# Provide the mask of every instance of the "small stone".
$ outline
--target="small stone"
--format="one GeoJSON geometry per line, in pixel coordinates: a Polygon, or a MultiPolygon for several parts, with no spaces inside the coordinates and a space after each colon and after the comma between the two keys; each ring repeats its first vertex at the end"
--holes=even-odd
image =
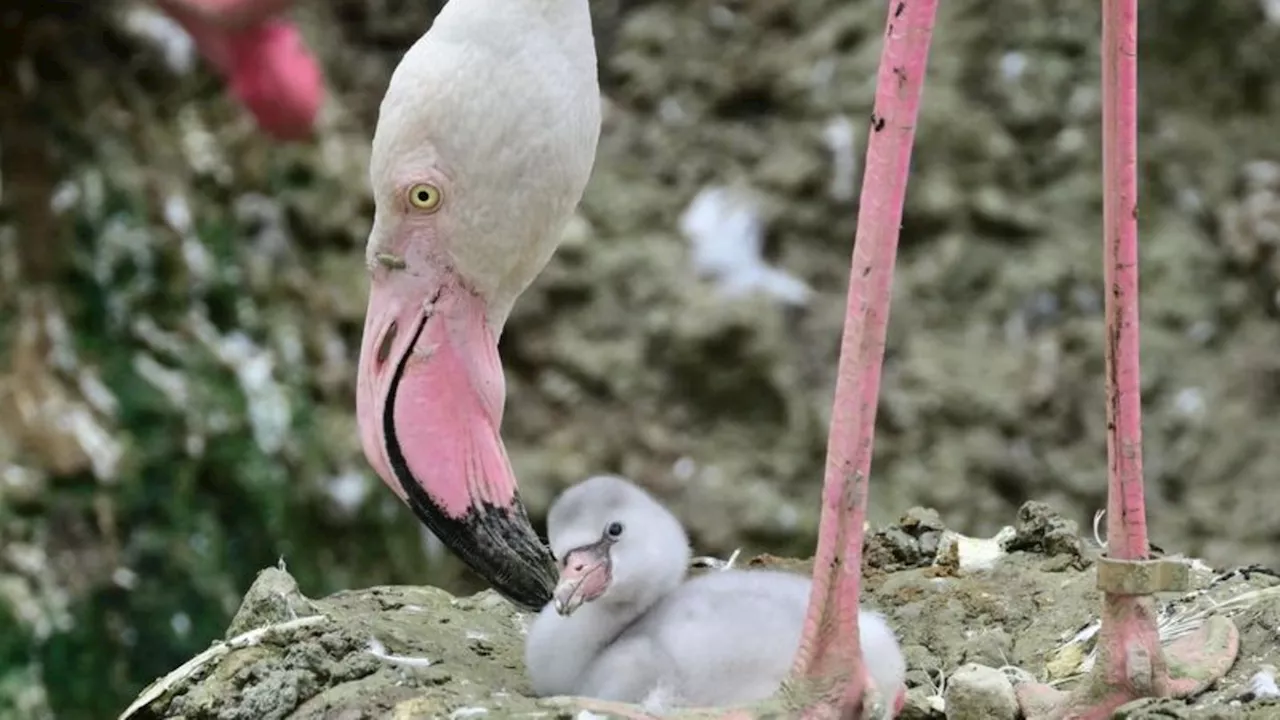
{"type": "Polygon", "coordinates": [[[1081,558],[1083,551],[1077,524],[1073,521],[1063,517],[1045,503],[1036,501],[1028,501],[1019,508],[1015,525],[1016,535],[1005,548],[1010,551],[1027,551],[1041,553],[1048,556],[1067,555],[1073,558],[1081,558]]]}
{"type": "Polygon", "coordinates": [[[943,702],[941,698],[917,687],[907,691],[905,704],[896,720],[946,720],[946,715],[943,708],[943,702]]]}
{"type": "Polygon", "coordinates": [[[895,560],[909,566],[919,562],[919,546],[915,538],[900,528],[891,527],[884,529],[884,537],[887,543],[891,547],[895,560]]]}
{"type": "Polygon", "coordinates": [[[268,568],[261,571],[245,596],[225,635],[229,639],[245,632],[269,625],[276,624],[317,613],[314,603],[301,593],[295,580],[287,571],[280,568],[268,568]]]}
{"type": "Polygon", "coordinates": [[[939,513],[935,509],[915,506],[908,509],[899,522],[900,526],[914,535],[919,536],[928,531],[940,532],[946,529],[939,513]]]}
{"type": "Polygon", "coordinates": [[[1003,628],[995,628],[988,631],[981,632],[966,641],[962,648],[962,658],[965,662],[981,664],[1002,664],[1003,659],[1012,655],[1013,639],[1003,628]]]}
{"type": "Polygon", "coordinates": [[[967,664],[957,669],[948,680],[945,695],[947,718],[951,720],[1013,720],[1017,717],[1018,707],[1012,683],[1001,671],[983,665],[967,664]]]}
{"type": "Polygon", "coordinates": [[[899,527],[893,526],[872,533],[866,537],[864,548],[864,566],[878,568],[888,571],[927,566],[932,558],[922,556],[916,539],[899,527]]]}
{"type": "Polygon", "coordinates": [[[929,531],[922,533],[919,537],[919,547],[922,556],[930,558],[936,557],[940,544],[943,533],[939,531],[929,531]]]}

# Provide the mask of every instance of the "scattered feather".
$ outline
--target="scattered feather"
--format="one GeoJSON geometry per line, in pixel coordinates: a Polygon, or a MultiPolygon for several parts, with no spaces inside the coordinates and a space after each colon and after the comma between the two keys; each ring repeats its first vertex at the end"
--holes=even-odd
{"type": "Polygon", "coordinates": [[[367,652],[380,660],[393,664],[409,667],[424,668],[432,665],[432,661],[424,657],[415,657],[390,654],[382,643],[375,638],[371,638],[368,645],[367,652]]]}
{"type": "Polygon", "coordinates": [[[812,293],[811,288],[800,280],[766,263],[763,257],[764,227],[756,202],[749,191],[720,187],[707,187],[699,193],[681,216],[679,222],[680,231],[692,245],[694,266],[698,274],[714,278],[727,296],[736,297],[756,291],[761,291],[788,305],[806,305],[812,293]]]}
{"type": "Polygon", "coordinates": [[[935,565],[952,567],[962,571],[987,570],[993,567],[1000,558],[1007,554],[1006,545],[1017,534],[1014,528],[1006,526],[991,538],[975,538],[951,531],[944,531],[939,541],[939,547],[934,561],[935,565]]]}
{"type": "Polygon", "coordinates": [[[1276,678],[1276,671],[1274,667],[1268,665],[1263,667],[1249,679],[1248,690],[1253,699],[1268,699],[1280,697],[1280,689],[1277,685],[1276,678]]]}

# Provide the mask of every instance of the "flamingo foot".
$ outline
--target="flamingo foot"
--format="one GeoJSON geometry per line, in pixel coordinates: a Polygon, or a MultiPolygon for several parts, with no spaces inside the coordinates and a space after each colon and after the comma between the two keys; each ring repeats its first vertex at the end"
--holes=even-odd
{"type": "Polygon", "coordinates": [[[1099,661],[1092,673],[1073,692],[1065,692],[1041,683],[1024,683],[1015,690],[1025,720],[1103,720],[1124,704],[1145,697],[1188,698],[1200,694],[1224,677],[1235,661],[1239,650],[1239,632],[1232,620],[1221,616],[1214,616],[1207,619],[1199,629],[1156,650],[1160,656],[1154,664],[1140,662],[1144,654],[1141,642],[1135,642],[1138,629],[1133,623],[1119,627],[1121,646],[1127,650],[1120,658],[1129,657],[1120,668],[1114,661],[1109,668],[1099,661]],[[1139,677],[1133,670],[1142,665],[1164,668],[1149,679],[1139,677]]]}
{"type": "Polygon", "coordinates": [[[1235,624],[1228,618],[1221,616],[1214,616],[1207,619],[1197,631],[1174,641],[1164,648],[1169,674],[1169,695],[1176,698],[1187,698],[1200,694],[1223,678],[1234,664],[1239,652],[1239,632],[1235,624]]]}

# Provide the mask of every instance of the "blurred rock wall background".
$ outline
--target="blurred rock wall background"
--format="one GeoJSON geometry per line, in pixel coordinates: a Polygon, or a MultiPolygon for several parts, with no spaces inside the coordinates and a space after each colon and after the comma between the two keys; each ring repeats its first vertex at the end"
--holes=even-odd
{"type": "MultiPolygon", "coordinates": [[[[309,596],[363,584],[436,583],[461,593],[475,587],[366,468],[354,428],[353,377],[367,289],[361,260],[370,211],[365,154],[383,87],[400,54],[428,25],[437,4],[396,0],[309,0],[295,13],[323,60],[332,97],[316,141],[295,147],[271,144],[221,94],[217,81],[141,3],[5,1],[0,91],[0,717],[112,717],[140,688],[219,636],[257,569],[283,559],[309,596]]],[[[886,8],[870,1],[605,0],[595,3],[607,115],[595,176],[563,248],[515,310],[501,345],[509,385],[504,433],[528,503],[538,517],[559,488],[599,471],[622,472],[653,488],[689,519],[700,550],[719,554],[737,548],[804,555],[811,549],[865,135],[886,8]]],[[[873,479],[873,522],[888,521],[913,504],[933,505],[952,526],[983,534],[1009,522],[1022,500],[1041,498],[1087,523],[1104,502],[1098,15],[1091,3],[953,0],[942,3],[917,141],[892,318],[873,479]]],[[[1166,0],[1141,7],[1142,267],[1146,455],[1154,543],[1232,563],[1271,560],[1280,533],[1274,407],[1280,395],[1280,147],[1274,130],[1280,120],[1280,6],[1267,0],[1229,3],[1166,0]]]]}

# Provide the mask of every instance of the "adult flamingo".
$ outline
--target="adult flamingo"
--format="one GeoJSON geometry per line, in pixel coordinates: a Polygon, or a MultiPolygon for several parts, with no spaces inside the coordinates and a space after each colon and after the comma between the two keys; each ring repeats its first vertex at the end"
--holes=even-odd
{"type": "MultiPolygon", "coordinates": [[[[499,433],[505,389],[496,345],[512,305],[549,259],[590,175],[600,128],[600,103],[595,54],[587,0],[474,0],[446,5],[429,31],[407,52],[390,80],[373,140],[370,178],[377,208],[366,254],[372,285],[359,365],[357,409],[364,452],[380,476],[460,558],[516,604],[535,610],[549,602],[556,581],[555,562],[527,519],[499,433]]],[[[812,600],[795,671],[812,692],[791,695],[818,714],[862,705],[864,681],[857,628],[862,526],[879,364],[882,353],[891,256],[897,233],[910,144],[935,3],[917,2],[896,12],[899,28],[891,33],[882,75],[889,79],[877,102],[868,188],[891,199],[864,196],[863,208],[882,208],[861,219],[848,324],[843,345],[838,397],[858,400],[836,404],[812,600]]]]}
{"type": "MultiPolygon", "coordinates": [[[[360,360],[357,408],[364,452],[380,476],[455,553],[513,602],[533,610],[549,602],[556,577],[553,560],[530,526],[499,433],[505,389],[496,344],[515,300],[548,261],[589,177],[599,132],[599,100],[594,49],[586,0],[473,0],[446,5],[430,31],[409,50],[392,77],[375,132],[370,174],[377,207],[367,252],[372,286],[360,360]]],[[[784,703],[789,714],[807,717],[856,717],[870,710],[857,629],[863,522],[892,276],[915,127],[937,0],[892,0],[889,9],[864,175],[827,459],[813,589],[800,648],[784,703]]],[[[1152,587],[1133,578],[1162,575],[1167,565],[1147,566],[1140,477],[1136,472],[1136,387],[1136,231],[1116,232],[1134,212],[1132,191],[1125,211],[1108,199],[1108,278],[1120,268],[1108,306],[1111,418],[1110,533],[1117,559],[1105,561],[1104,650],[1098,669],[1108,692],[1084,692],[1066,699],[1023,687],[1024,706],[1064,717],[1100,718],[1126,698],[1198,687],[1168,683],[1149,610],[1152,587]]],[[[1201,637],[1222,639],[1214,658],[1235,657],[1235,627],[1214,622],[1201,637]]],[[[1132,163],[1108,161],[1108,191],[1133,190],[1132,163]]],[[[1113,56],[1117,13],[1132,13],[1132,0],[1104,0],[1113,56]]],[[[1201,678],[1225,671],[1220,662],[1200,664],[1201,678]]],[[[1126,92],[1124,82],[1108,84],[1108,95],[1126,92]]],[[[635,709],[609,707],[626,716],[645,717],[635,709]]]]}

